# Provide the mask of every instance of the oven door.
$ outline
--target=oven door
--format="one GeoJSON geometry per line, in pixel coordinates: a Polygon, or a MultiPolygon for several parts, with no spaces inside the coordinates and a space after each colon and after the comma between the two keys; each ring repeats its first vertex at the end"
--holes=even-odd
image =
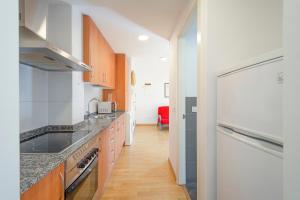
{"type": "Polygon", "coordinates": [[[98,157],[96,157],[92,163],[85,170],[65,191],[65,194],[66,200],[92,200],[94,196],[96,193],[98,186],[98,157]]]}

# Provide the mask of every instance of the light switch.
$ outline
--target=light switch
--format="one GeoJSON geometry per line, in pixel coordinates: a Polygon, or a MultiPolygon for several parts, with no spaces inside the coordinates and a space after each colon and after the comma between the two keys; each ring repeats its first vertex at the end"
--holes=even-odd
{"type": "Polygon", "coordinates": [[[197,106],[193,106],[192,108],[192,112],[195,113],[197,113],[197,106]]]}

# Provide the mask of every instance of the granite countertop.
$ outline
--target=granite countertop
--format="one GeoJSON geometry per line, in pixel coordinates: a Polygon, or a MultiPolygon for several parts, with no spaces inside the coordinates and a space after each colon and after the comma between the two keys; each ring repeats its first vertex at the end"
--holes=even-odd
{"type": "Polygon", "coordinates": [[[113,114],[107,114],[104,119],[100,118],[96,119],[97,118],[91,117],[90,119],[80,123],[76,130],[80,131],[83,130],[88,130],[89,134],[72,145],[62,152],[58,153],[50,153],[28,154],[20,154],[20,189],[21,193],[26,191],[33,185],[39,181],[51,171],[65,161],[69,156],[83,145],[93,138],[99,134],[105,129],[116,119],[121,116],[125,112],[117,112],[113,114]]]}

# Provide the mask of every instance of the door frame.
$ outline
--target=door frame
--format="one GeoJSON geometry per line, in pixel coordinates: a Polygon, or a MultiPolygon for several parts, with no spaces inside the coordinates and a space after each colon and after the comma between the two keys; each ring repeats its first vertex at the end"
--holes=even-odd
{"type": "Polygon", "coordinates": [[[182,52],[184,51],[183,46],[183,45],[185,41],[185,35],[187,31],[191,24],[191,20],[193,19],[193,15],[196,14],[197,16],[197,5],[195,4],[192,8],[190,13],[185,21],[183,26],[177,39],[177,60],[178,66],[177,71],[178,69],[177,78],[178,82],[177,93],[178,105],[177,103],[178,109],[177,107],[178,112],[177,116],[178,128],[178,142],[179,140],[178,149],[178,172],[177,183],[181,185],[187,184],[186,183],[186,128],[186,121],[185,117],[186,111],[185,104],[186,90],[186,84],[184,74],[184,67],[182,61],[182,52]]]}

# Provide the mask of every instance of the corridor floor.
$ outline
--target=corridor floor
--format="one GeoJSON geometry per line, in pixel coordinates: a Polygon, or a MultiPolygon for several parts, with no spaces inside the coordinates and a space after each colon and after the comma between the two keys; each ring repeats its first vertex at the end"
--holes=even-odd
{"type": "Polygon", "coordinates": [[[124,147],[122,152],[117,162],[101,200],[186,200],[185,192],[181,186],[176,185],[175,178],[169,165],[168,160],[168,131],[161,131],[154,126],[136,126],[135,139],[133,146],[124,147]]]}

